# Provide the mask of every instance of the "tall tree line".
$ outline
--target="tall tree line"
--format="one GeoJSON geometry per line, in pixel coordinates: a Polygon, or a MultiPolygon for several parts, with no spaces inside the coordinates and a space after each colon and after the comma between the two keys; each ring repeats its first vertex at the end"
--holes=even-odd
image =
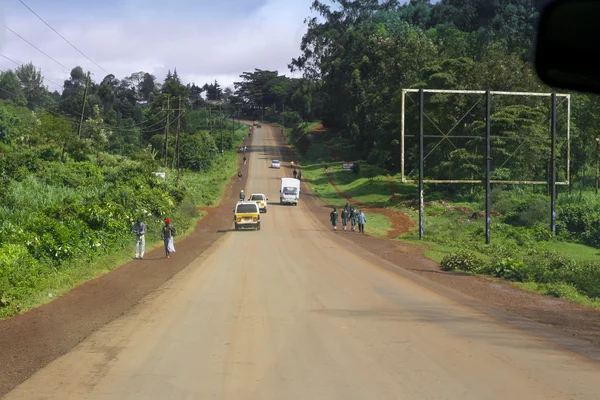
{"type": "MultiPolygon", "coordinates": [[[[291,79],[272,71],[245,72],[236,86],[236,94],[255,115],[270,107],[295,113],[304,120],[321,120],[326,127],[338,132],[342,139],[352,144],[361,157],[392,170],[399,170],[401,101],[401,89],[412,88],[533,92],[550,92],[554,90],[541,83],[533,68],[533,46],[539,14],[548,0],[442,0],[434,4],[426,0],[413,0],[403,4],[394,0],[334,0],[327,2],[315,0],[311,8],[313,15],[307,19],[307,29],[300,44],[300,55],[289,62],[290,71],[302,71],[303,79],[291,79]]],[[[503,137],[494,139],[494,179],[544,179],[548,177],[550,117],[550,100],[527,97],[495,97],[492,108],[493,136],[503,137]],[[525,144],[518,138],[531,138],[525,144]]],[[[442,135],[454,127],[453,136],[477,136],[473,139],[427,140],[426,147],[428,177],[442,179],[480,179],[485,117],[485,101],[471,95],[427,95],[426,100],[426,133],[442,135]]],[[[600,113],[599,97],[574,92],[571,101],[571,178],[583,176],[595,162],[595,131],[600,113]]],[[[406,133],[414,135],[418,129],[417,95],[412,94],[406,98],[406,133]]],[[[407,137],[407,173],[417,166],[416,141],[407,137]]],[[[566,104],[559,101],[558,119],[559,137],[566,137],[566,104]]],[[[565,178],[566,143],[559,141],[560,180],[565,178]]]]}

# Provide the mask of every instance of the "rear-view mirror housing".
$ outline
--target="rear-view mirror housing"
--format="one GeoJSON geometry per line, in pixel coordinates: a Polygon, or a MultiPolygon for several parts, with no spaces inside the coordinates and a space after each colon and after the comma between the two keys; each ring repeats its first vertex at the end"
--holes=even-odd
{"type": "Polygon", "coordinates": [[[597,31],[600,26],[600,1],[594,0],[557,0],[547,5],[541,14],[536,45],[535,68],[541,80],[550,85],[560,88],[596,93],[600,93],[600,36],[597,31]]]}

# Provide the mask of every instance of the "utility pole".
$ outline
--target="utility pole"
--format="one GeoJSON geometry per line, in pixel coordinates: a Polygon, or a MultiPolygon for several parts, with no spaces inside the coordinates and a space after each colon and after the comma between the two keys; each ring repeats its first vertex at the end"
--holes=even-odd
{"type": "Polygon", "coordinates": [[[263,96],[261,100],[261,111],[262,113],[261,122],[264,122],[264,93],[263,96]]]}
{"type": "Polygon", "coordinates": [[[176,167],[178,171],[179,169],[180,162],[179,158],[180,140],[180,135],[181,117],[182,113],[181,104],[181,96],[179,97],[178,118],[177,130],[176,147],[176,167]]]}
{"type": "Polygon", "coordinates": [[[221,151],[223,154],[224,149],[223,144],[223,135],[222,122],[221,103],[219,103],[219,126],[221,141],[220,139],[221,145],[221,151]]]}
{"type": "Polygon", "coordinates": [[[82,126],[84,117],[85,108],[89,83],[90,81],[90,72],[88,71],[87,75],[86,84],[84,92],[83,104],[82,106],[81,117],[79,126],[78,131],[78,138],[81,139],[82,126]]]}
{"type": "Polygon", "coordinates": [[[169,167],[168,166],[167,160],[168,148],[168,136],[170,121],[169,117],[170,115],[170,96],[171,95],[167,94],[167,123],[165,127],[165,168],[169,167]]]}
{"type": "Polygon", "coordinates": [[[600,162],[600,138],[596,138],[596,196],[598,196],[598,170],[600,162]]]}
{"type": "Polygon", "coordinates": [[[211,109],[212,111],[212,107],[209,103],[209,119],[210,135],[213,136],[213,127],[212,118],[212,114],[211,109]]]}

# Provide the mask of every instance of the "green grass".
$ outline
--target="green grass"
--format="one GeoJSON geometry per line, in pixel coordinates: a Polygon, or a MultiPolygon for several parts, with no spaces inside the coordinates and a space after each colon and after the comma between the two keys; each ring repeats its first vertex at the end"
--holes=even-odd
{"type": "Polygon", "coordinates": [[[548,248],[552,250],[556,251],[570,258],[581,261],[600,261],[600,250],[584,245],[576,243],[562,242],[555,241],[548,243],[548,248]]]}
{"type": "Polygon", "coordinates": [[[367,223],[365,225],[365,229],[368,234],[376,237],[383,238],[387,237],[389,232],[393,230],[392,222],[384,215],[378,214],[364,213],[367,219],[367,223]]]}
{"type": "Polygon", "coordinates": [[[600,299],[591,299],[579,293],[576,289],[569,285],[561,284],[542,284],[534,282],[513,282],[514,285],[524,290],[537,293],[548,296],[560,298],[579,304],[590,307],[599,308],[600,310],[600,299]]]}
{"type": "MultiPolygon", "coordinates": [[[[186,201],[199,206],[213,206],[217,204],[222,196],[225,188],[225,185],[238,169],[237,156],[237,152],[229,151],[224,154],[217,164],[213,167],[209,173],[201,173],[187,172],[182,175],[181,182],[187,190],[186,195],[186,201]]],[[[174,180],[176,175],[175,170],[166,176],[168,180],[174,180]]]]}
{"type": "MultiPolygon", "coordinates": [[[[390,197],[394,194],[411,194],[414,190],[413,185],[398,183],[393,175],[386,178],[381,169],[367,164],[360,163],[361,169],[358,178],[353,172],[343,171],[341,163],[329,163],[328,173],[332,176],[339,190],[348,195],[354,200],[370,207],[389,207],[390,203],[390,197]]],[[[313,191],[329,204],[336,205],[346,203],[330,183],[327,175],[324,170],[324,163],[309,163],[303,163],[302,169],[303,175],[313,191]]]]}

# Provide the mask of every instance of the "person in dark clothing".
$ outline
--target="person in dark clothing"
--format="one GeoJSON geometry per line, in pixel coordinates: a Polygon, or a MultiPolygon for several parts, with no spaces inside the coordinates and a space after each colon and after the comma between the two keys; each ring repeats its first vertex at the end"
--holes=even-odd
{"type": "Polygon", "coordinates": [[[238,172],[238,179],[241,180],[242,178],[242,174],[240,169],[238,172]]]}
{"type": "Polygon", "coordinates": [[[243,164],[245,165],[247,161],[247,159],[245,155],[243,158],[243,164]]]}
{"type": "Polygon", "coordinates": [[[325,163],[324,168],[325,172],[328,172],[328,163],[325,163]]]}
{"type": "Polygon", "coordinates": [[[296,178],[298,173],[297,174],[297,170],[295,168],[293,171],[293,177],[296,178]]]}
{"type": "Polygon", "coordinates": [[[297,179],[300,180],[302,179],[302,173],[300,170],[298,173],[297,179]]]}
{"type": "Polygon", "coordinates": [[[356,230],[357,220],[358,214],[356,209],[354,208],[352,208],[350,214],[351,227],[351,231],[355,231],[356,230]]]}
{"type": "Polygon", "coordinates": [[[342,212],[342,220],[343,230],[346,231],[349,218],[349,212],[348,212],[345,207],[342,212]]]}
{"type": "Polygon", "coordinates": [[[350,215],[351,209],[352,208],[348,200],[347,199],[345,206],[344,205],[344,210],[348,213],[348,217],[350,215]]]}
{"type": "Polygon", "coordinates": [[[330,221],[332,224],[334,232],[335,231],[337,231],[338,213],[336,208],[334,208],[332,212],[330,214],[330,221]]]}
{"type": "Polygon", "coordinates": [[[164,243],[166,255],[166,258],[170,258],[171,253],[175,252],[174,244],[174,240],[173,238],[177,230],[171,225],[171,220],[166,218],[164,227],[162,228],[161,237],[164,243]]]}

